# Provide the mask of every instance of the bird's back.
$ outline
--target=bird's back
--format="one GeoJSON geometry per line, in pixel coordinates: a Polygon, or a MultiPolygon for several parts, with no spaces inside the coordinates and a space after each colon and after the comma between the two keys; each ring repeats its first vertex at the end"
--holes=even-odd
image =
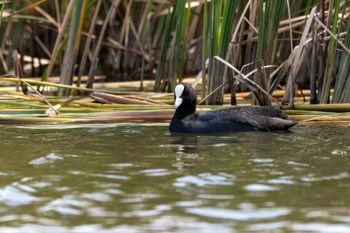
{"type": "Polygon", "coordinates": [[[286,130],[296,124],[296,121],[287,120],[288,115],[278,109],[268,106],[261,107],[235,107],[203,112],[196,113],[188,116],[179,122],[171,131],[199,133],[220,133],[240,131],[267,130],[265,131],[276,130],[286,130]]]}

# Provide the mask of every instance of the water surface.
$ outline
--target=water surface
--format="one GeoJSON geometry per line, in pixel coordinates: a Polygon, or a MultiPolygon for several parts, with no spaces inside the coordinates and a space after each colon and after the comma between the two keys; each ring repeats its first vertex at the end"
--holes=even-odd
{"type": "Polygon", "coordinates": [[[273,133],[255,132],[220,135],[170,135],[166,127],[133,125],[107,128],[49,129],[38,130],[23,128],[11,128],[1,127],[0,172],[0,232],[100,232],[221,232],[350,232],[350,128],[345,125],[298,125],[289,133],[273,133]]]}

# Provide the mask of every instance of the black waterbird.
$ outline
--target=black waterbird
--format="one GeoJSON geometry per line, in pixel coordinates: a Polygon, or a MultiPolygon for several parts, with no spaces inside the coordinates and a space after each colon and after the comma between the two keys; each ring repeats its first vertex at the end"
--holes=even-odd
{"type": "Polygon", "coordinates": [[[175,87],[174,99],[175,101],[174,105],[176,110],[169,127],[170,131],[171,132],[207,134],[214,133],[222,133],[242,131],[256,131],[287,130],[298,122],[289,119],[287,114],[276,108],[269,106],[256,106],[234,107],[202,112],[196,112],[197,96],[190,84],[182,82],[175,87]]]}

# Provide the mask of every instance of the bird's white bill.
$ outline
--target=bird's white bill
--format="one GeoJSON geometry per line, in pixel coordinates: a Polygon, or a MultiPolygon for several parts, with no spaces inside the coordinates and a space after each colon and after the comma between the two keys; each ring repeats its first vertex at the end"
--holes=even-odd
{"type": "Polygon", "coordinates": [[[178,96],[175,100],[174,106],[176,110],[182,103],[183,101],[183,98],[179,97],[178,96]]]}

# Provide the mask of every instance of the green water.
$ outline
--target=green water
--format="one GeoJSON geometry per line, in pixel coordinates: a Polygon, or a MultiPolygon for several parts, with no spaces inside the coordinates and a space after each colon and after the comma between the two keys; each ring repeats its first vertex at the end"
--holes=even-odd
{"type": "Polygon", "coordinates": [[[131,126],[99,128],[67,129],[63,130],[47,129],[40,130],[17,128],[1,128],[0,173],[0,232],[22,233],[55,232],[99,232],[215,232],[219,233],[234,232],[350,232],[350,127],[345,125],[324,126],[298,125],[289,133],[274,133],[254,132],[212,136],[170,135],[166,127],[146,126],[131,126]]]}

